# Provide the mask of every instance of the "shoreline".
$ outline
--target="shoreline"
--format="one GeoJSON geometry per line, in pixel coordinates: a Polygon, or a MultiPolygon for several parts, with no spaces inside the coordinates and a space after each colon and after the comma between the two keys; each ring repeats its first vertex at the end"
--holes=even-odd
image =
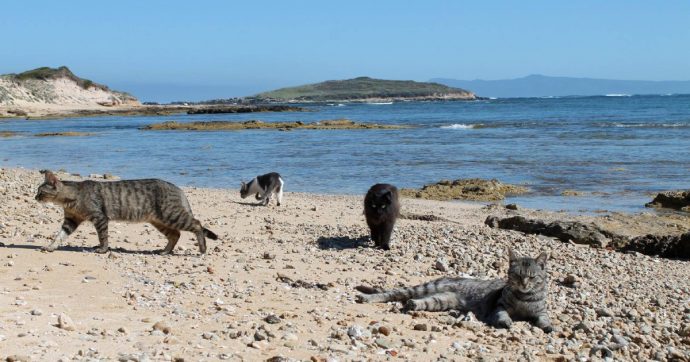
{"type": "MultiPolygon", "coordinates": [[[[250,199],[240,199],[238,190],[183,187],[197,218],[220,236],[220,242],[209,241],[209,254],[200,258],[191,233],[183,233],[175,255],[166,257],[150,253],[165,246],[165,238],[148,224],[110,223],[111,253],[100,255],[89,250],[98,243],[93,226],[85,222],[55,253],[38,252],[60,228],[62,209],[32,199],[43,177],[35,170],[0,168],[0,248],[5,257],[0,265],[0,310],[4,318],[0,328],[0,358],[19,354],[33,360],[86,357],[113,360],[129,356],[159,360],[242,359],[263,360],[278,356],[302,360],[332,358],[385,360],[393,356],[411,360],[494,358],[517,359],[522,353],[538,359],[589,358],[591,353],[611,353],[616,360],[688,357],[690,326],[682,318],[690,307],[685,297],[690,293],[688,261],[672,260],[566,243],[547,237],[486,227],[483,223],[488,215],[507,215],[514,211],[459,202],[402,199],[403,214],[437,216],[427,219],[400,218],[396,226],[392,251],[372,249],[361,208],[363,195],[322,195],[286,192],[283,206],[253,206],[250,199]],[[557,331],[548,335],[526,323],[517,321],[510,330],[497,330],[462,314],[443,312],[400,313],[396,304],[356,304],[354,286],[363,284],[387,287],[420,283],[444,276],[505,277],[507,264],[505,250],[509,245],[522,255],[550,254],[548,308],[557,331]],[[73,321],[74,331],[54,327],[63,312],[73,321]],[[348,336],[349,329],[362,329],[362,334],[348,336]],[[162,321],[168,333],[153,326],[162,321]],[[311,288],[312,283],[321,283],[324,288],[311,288]],[[381,334],[381,325],[390,333],[381,334]],[[286,278],[304,283],[289,283],[286,278]]],[[[651,216],[648,229],[635,231],[629,215],[613,217],[609,221],[632,233],[671,227],[651,216]]],[[[563,214],[524,210],[521,215],[557,218],[563,214]]]]}
{"type": "Polygon", "coordinates": [[[305,111],[305,109],[298,107],[273,104],[251,105],[144,105],[110,106],[79,106],[51,105],[46,104],[39,106],[34,106],[22,108],[18,106],[0,106],[0,121],[21,119],[32,120],[56,120],[72,118],[89,117],[122,116],[161,116],[179,114],[183,113],[188,114],[242,113],[279,112],[288,112],[305,111]]]}

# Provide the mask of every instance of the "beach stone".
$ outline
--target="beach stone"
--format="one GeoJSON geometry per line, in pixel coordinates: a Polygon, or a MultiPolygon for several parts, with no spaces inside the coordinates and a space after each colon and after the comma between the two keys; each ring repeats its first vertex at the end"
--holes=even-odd
{"type": "Polygon", "coordinates": [[[385,336],[389,336],[391,332],[390,328],[389,328],[385,326],[380,326],[377,331],[385,336]]]}
{"type": "Polygon", "coordinates": [[[376,345],[384,349],[388,349],[392,348],[392,343],[389,339],[381,337],[382,338],[377,338],[375,341],[376,345]]]}
{"type": "Polygon", "coordinates": [[[41,316],[43,314],[42,310],[38,309],[35,309],[31,311],[31,315],[37,316],[41,316]]]}
{"type": "Polygon", "coordinates": [[[419,324],[415,324],[413,328],[414,330],[419,331],[427,331],[428,329],[428,325],[426,324],[421,323],[419,324]]]}
{"type": "Polygon", "coordinates": [[[75,325],[71,318],[66,314],[65,313],[61,313],[58,317],[58,327],[61,329],[69,331],[74,331],[75,329],[75,325]]]}
{"type": "Polygon", "coordinates": [[[438,258],[435,263],[434,268],[435,269],[442,272],[448,272],[449,269],[448,264],[446,260],[442,258],[438,258]]]}
{"type": "Polygon", "coordinates": [[[271,314],[264,318],[264,320],[266,323],[273,324],[277,324],[281,322],[281,319],[277,316],[273,314],[271,314]]]}
{"type": "Polygon", "coordinates": [[[152,327],[154,331],[159,331],[165,334],[169,334],[172,332],[172,328],[165,322],[164,321],[160,321],[156,323],[152,327]]]}
{"type": "Polygon", "coordinates": [[[364,328],[356,324],[351,326],[347,329],[347,335],[352,338],[355,339],[361,339],[369,334],[369,332],[364,328]]]}
{"type": "Polygon", "coordinates": [[[686,207],[690,207],[690,190],[675,190],[673,191],[668,191],[662,192],[657,194],[653,200],[645,205],[646,207],[659,208],[670,208],[680,210],[686,207]]]}

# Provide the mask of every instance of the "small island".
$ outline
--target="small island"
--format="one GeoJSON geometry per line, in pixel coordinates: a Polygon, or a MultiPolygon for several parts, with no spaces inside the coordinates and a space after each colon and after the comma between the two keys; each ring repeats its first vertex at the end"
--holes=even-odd
{"type": "Polygon", "coordinates": [[[301,103],[332,102],[349,102],[378,103],[402,101],[464,100],[477,100],[476,94],[463,89],[449,87],[438,83],[420,82],[405,80],[385,80],[366,77],[359,77],[354,79],[340,80],[330,80],[324,82],[280,89],[262,93],[246,98],[252,102],[263,103],[301,103]]]}
{"type": "Polygon", "coordinates": [[[206,121],[182,123],[174,121],[165,122],[153,124],[140,128],[142,130],[173,130],[196,131],[222,131],[260,129],[288,131],[289,130],[303,129],[314,130],[346,130],[369,129],[397,129],[410,128],[409,126],[397,125],[387,125],[372,123],[361,123],[346,119],[340,119],[336,120],[324,120],[315,122],[307,123],[301,121],[287,122],[264,122],[259,120],[239,121],[206,121]]]}

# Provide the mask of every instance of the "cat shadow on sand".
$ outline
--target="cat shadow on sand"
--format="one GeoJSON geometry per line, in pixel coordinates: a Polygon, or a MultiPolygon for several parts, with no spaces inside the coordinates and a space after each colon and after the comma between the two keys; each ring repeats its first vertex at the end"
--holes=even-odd
{"type": "Polygon", "coordinates": [[[320,237],[317,239],[317,243],[320,249],[330,249],[337,250],[354,249],[362,247],[370,247],[370,238],[367,236],[363,236],[356,238],[345,236],[332,236],[330,237],[320,237]]]}
{"type": "MultiPolygon", "coordinates": [[[[126,249],[119,247],[114,248],[110,248],[108,252],[114,252],[123,254],[142,255],[157,255],[160,253],[154,250],[132,250],[126,249]]],[[[64,245],[59,247],[56,251],[63,252],[61,251],[72,252],[95,252],[96,247],[80,246],[74,246],[64,245]]],[[[6,248],[9,249],[22,249],[35,250],[42,251],[42,246],[38,245],[14,244],[0,244],[0,249],[6,248]]]]}

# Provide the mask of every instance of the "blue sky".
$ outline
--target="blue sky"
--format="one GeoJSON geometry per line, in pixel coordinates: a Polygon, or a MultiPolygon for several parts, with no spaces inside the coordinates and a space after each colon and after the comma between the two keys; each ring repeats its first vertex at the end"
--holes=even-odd
{"type": "Polygon", "coordinates": [[[67,65],[78,75],[133,93],[143,100],[194,100],[248,95],[273,88],[367,75],[378,78],[424,80],[437,77],[464,79],[497,79],[521,77],[530,74],[621,79],[664,80],[690,80],[690,1],[684,1],[462,1],[424,1],[407,3],[400,1],[121,1],[113,2],[85,1],[23,1],[4,1],[0,11],[0,73],[20,72],[34,67],[67,65]]]}

